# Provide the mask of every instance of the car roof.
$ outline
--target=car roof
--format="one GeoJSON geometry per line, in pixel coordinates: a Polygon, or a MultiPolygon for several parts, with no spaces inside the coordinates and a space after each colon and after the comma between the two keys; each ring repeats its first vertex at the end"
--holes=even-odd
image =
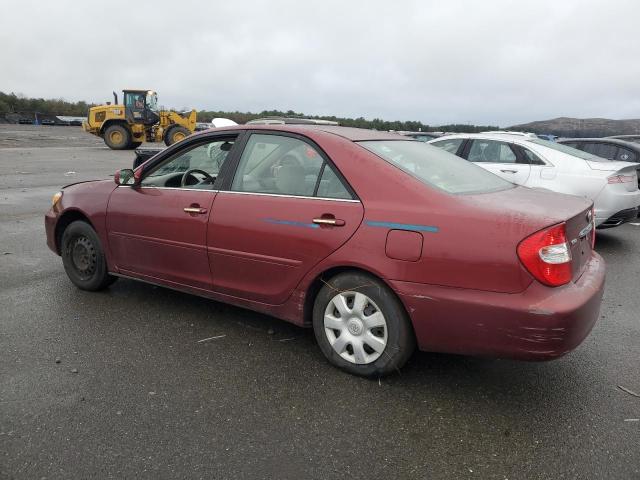
{"type": "Polygon", "coordinates": [[[218,128],[214,128],[201,132],[195,135],[203,135],[221,131],[255,130],[276,131],[303,134],[313,134],[319,131],[336,135],[355,142],[359,141],[376,140],[392,140],[417,141],[408,137],[390,132],[349,127],[328,125],[306,124],[247,124],[218,128]]]}
{"type": "Polygon", "coordinates": [[[583,142],[590,142],[607,143],[614,144],[627,147],[637,151],[640,150],[640,148],[638,144],[634,142],[630,142],[622,139],[617,138],[599,137],[595,137],[591,138],[564,138],[558,141],[558,143],[583,142]]]}
{"type": "Polygon", "coordinates": [[[534,136],[516,135],[497,132],[493,132],[491,133],[461,133],[449,134],[442,136],[430,141],[431,142],[441,141],[453,138],[461,138],[478,139],[493,140],[517,142],[524,142],[538,138],[534,136]]]}
{"type": "Polygon", "coordinates": [[[437,132],[417,131],[391,131],[399,134],[408,136],[411,135],[429,135],[440,136],[444,134],[441,132],[437,132]]]}
{"type": "Polygon", "coordinates": [[[267,116],[254,119],[245,123],[248,124],[308,124],[331,125],[339,125],[338,122],[320,119],[313,119],[298,117],[267,116]]]}

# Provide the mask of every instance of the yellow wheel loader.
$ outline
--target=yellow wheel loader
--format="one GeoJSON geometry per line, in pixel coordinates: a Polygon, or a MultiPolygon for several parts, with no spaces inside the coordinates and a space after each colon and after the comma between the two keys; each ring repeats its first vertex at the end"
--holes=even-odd
{"type": "Polygon", "coordinates": [[[119,104],[117,95],[114,91],[114,104],[99,105],[89,109],[87,120],[83,122],[83,128],[86,132],[102,137],[109,148],[117,150],[135,149],[144,142],[164,142],[168,146],[181,140],[194,132],[196,125],[196,111],[181,113],[173,111],[160,110],[157,105],[157,93],[151,90],[123,90],[123,104],[119,104]]]}

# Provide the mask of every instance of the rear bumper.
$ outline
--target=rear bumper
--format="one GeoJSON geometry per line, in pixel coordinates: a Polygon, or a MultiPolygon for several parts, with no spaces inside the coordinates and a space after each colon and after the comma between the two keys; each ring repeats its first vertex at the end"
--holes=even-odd
{"type": "Polygon", "coordinates": [[[597,228],[602,229],[615,227],[623,224],[637,219],[639,215],[639,207],[622,210],[614,214],[603,222],[599,224],[597,228]]]}
{"type": "Polygon", "coordinates": [[[605,266],[603,260],[595,251],[578,281],[553,289],[534,281],[524,292],[517,294],[508,294],[442,287],[395,281],[390,282],[410,313],[420,350],[530,360],[547,360],[559,357],[576,348],[587,336],[598,319],[605,278],[605,266]]]}
{"type": "MultiPolygon", "coordinates": [[[[612,218],[623,212],[637,210],[640,205],[640,191],[636,190],[631,192],[622,192],[616,191],[610,188],[605,188],[597,197],[594,201],[595,213],[595,219],[596,227],[600,228],[604,223],[608,222],[612,218]]],[[[612,221],[608,226],[604,226],[601,228],[608,228],[616,226],[612,221]]]]}

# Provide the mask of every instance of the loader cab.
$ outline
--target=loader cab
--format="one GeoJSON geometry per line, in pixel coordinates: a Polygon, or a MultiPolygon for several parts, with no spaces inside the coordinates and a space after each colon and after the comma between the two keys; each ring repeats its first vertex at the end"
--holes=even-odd
{"type": "Polygon", "coordinates": [[[157,93],[150,90],[123,90],[123,98],[127,121],[131,123],[141,123],[145,125],[153,125],[159,122],[159,118],[157,100],[157,93]]]}

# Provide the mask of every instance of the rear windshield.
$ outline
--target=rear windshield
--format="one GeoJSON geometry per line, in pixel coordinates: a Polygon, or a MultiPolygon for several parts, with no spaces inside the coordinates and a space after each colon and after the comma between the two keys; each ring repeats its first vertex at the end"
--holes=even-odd
{"type": "Polygon", "coordinates": [[[407,141],[397,140],[383,141],[363,141],[358,144],[427,185],[440,189],[448,193],[457,194],[483,193],[513,188],[513,184],[476,165],[436,147],[417,141],[407,141]]]}
{"type": "Polygon", "coordinates": [[[589,153],[568,146],[563,144],[540,139],[526,139],[532,143],[544,146],[551,149],[570,155],[578,157],[586,160],[590,160],[601,161],[601,158],[589,153]]]}

